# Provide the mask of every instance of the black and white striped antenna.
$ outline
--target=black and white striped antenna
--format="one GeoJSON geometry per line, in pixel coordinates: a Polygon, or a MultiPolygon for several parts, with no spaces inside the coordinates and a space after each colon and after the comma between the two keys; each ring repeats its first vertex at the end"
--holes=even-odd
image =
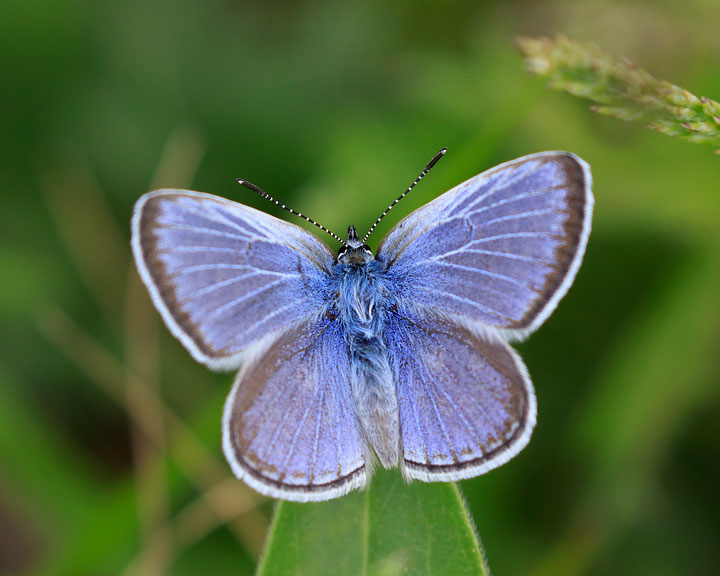
{"type": "Polygon", "coordinates": [[[373,224],[363,238],[362,243],[365,244],[369,236],[380,222],[398,202],[406,196],[434,166],[447,151],[447,148],[444,148],[434,156],[420,174],[414,181],[399,197],[394,200],[373,224]]]}
{"type": "Polygon", "coordinates": [[[331,231],[314,220],[295,210],[281,203],[257,186],[243,179],[237,179],[238,183],[256,193],[260,196],[270,201],[276,205],[289,212],[300,217],[324,231],[342,244],[347,246],[347,242],[331,231]]]}

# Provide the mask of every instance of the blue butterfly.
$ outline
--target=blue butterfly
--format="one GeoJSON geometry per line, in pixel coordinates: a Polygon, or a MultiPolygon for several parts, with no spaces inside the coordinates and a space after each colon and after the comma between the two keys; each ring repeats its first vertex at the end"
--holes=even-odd
{"type": "MultiPolygon", "coordinates": [[[[226,402],[223,419],[223,449],[234,473],[259,492],[272,497],[298,501],[326,501],[368,484],[375,461],[387,468],[398,466],[407,480],[452,481],[478,476],[508,461],[527,445],[536,421],[536,397],[525,366],[508,342],[524,339],[543,323],[569,288],[581,263],[590,231],[593,202],[589,165],[567,152],[543,152],[502,164],[466,181],[410,214],[392,229],[374,253],[352,226],[336,257],[324,242],[297,226],[238,203],[204,193],[168,189],[147,193],[137,201],[132,222],[132,246],[139,273],[167,326],[197,360],[216,370],[241,369],[226,402]]],[[[440,158],[441,151],[420,177],[440,158]]]]}

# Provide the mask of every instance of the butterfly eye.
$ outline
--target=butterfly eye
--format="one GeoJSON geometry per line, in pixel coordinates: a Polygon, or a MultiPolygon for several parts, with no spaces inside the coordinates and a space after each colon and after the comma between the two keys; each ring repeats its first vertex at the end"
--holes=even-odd
{"type": "Polygon", "coordinates": [[[339,249],[337,258],[339,259],[343,257],[347,252],[348,251],[348,247],[346,246],[344,246],[339,249]]]}

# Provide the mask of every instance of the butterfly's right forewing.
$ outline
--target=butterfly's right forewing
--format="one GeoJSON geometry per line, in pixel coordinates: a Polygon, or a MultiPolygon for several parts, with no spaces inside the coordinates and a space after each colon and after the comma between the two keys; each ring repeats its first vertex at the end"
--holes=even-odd
{"type": "Polygon", "coordinates": [[[173,334],[180,339],[196,359],[214,368],[236,368],[252,347],[266,345],[295,322],[319,314],[328,301],[330,291],[329,270],[334,258],[325,244],[299,227],[253,209],[212,195],[180,190],[161,190],[144,195],[136,204],[132,225],[132,246],[138,269],[156,306],[173,334]]]}
{"type": "Polygon", "coordinates": [[[582,260],[590,229],[593,204],[590,170],[586,163],[574,155],[562,152],[544,152],[523,157],[488,170],[463,183],[412,213],[389,233],[378,249],[378,259],[385,262],[399,297],[414,304],[432,307],[439,313],[455,314],[478,326],[491,326],[501,329],[508,338],[518,339],[535,330],[550,314],[571,284],[582,260]]]}

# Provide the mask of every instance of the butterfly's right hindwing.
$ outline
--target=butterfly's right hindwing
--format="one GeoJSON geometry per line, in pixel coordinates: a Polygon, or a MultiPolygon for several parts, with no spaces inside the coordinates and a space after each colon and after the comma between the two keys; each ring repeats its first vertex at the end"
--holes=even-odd
{"type": "Polygon", "coordinates": [[[330,289],[329,270],[334,258],[325,244],[299,227],[253,209],[209,194],[179,190],[161,190],[144,195],[137,202],[132,223],[132,246],[139,272],[165,322],[196,359],[214,368],[232,369],[238,366],[249,348],[267,343],[301,319],[318,316],[328,301],[330,289]]]}
{"type": "Polygon", "coordinates": [[[477,476],[505,463],[525,447],[529,440],[536,421],[536,402],[533,388],[524,365],[519,357],[505,342],[489,333],[483,337],[459,325],[428,312],[411,317],[391,314],[388,326],[388,355],[393,372],[397,391],[403,451],[401,463],[406,476],[426,481],[453,481],[477,476]]]}

